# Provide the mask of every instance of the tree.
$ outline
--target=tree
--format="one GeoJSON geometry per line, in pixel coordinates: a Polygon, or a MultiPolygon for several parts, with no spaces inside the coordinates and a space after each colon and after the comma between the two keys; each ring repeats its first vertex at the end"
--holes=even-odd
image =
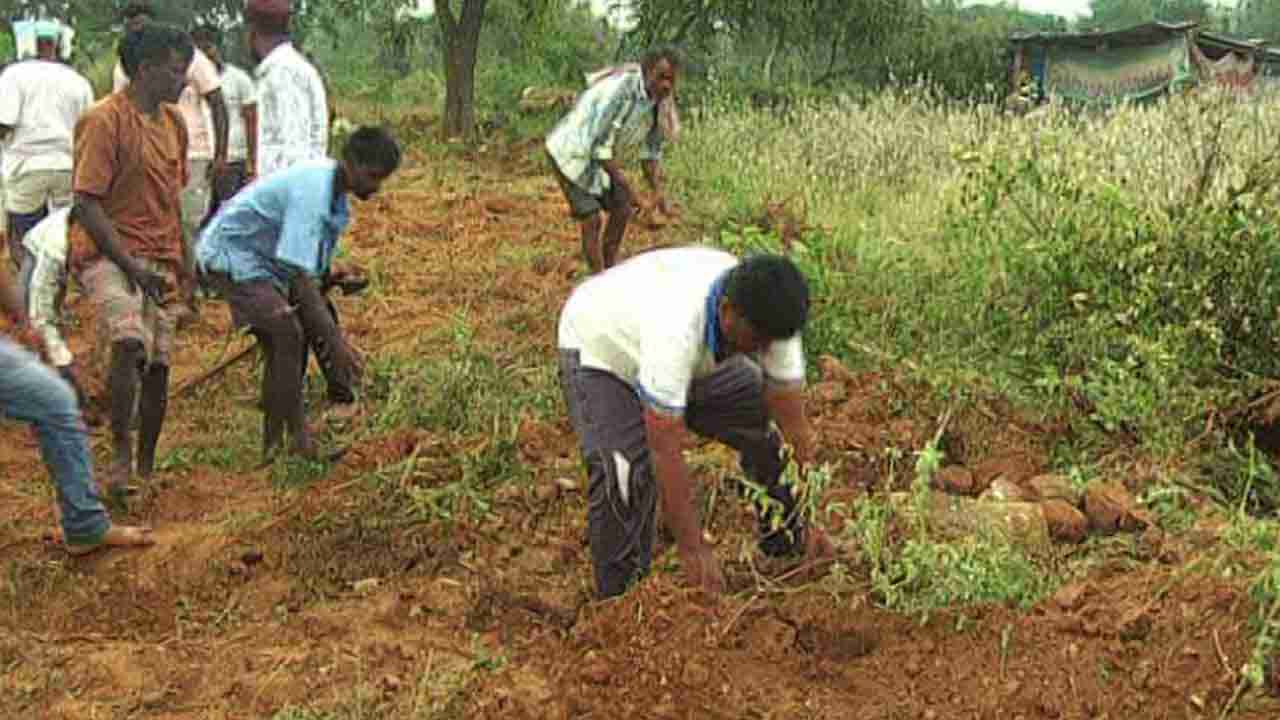
{"type": "Polygon", "coordinates": [[[446,86],[446,92],[443,130],[446,137],[471,136],[475,126],[474,92],[475,84],[475,69],[481,31],[488,0],[457,0],[461,5],[458,12],[454,10],[455,0],[436,0],[435,6],[444,49],[443,58],[446,86]]]}
{"type": "Polygon", "coordinates": [[[1272,42],[1280,43],[1280,3],[1275,0],[1243,0],[1239,8],[1239,21],[1238,32],[1249,37],[1264,38],[1272,42]]]}
{"type": "Polygon", "coordinates": [[[1154,0],[1091,0],[1090,5],[1091,14],[1090,25],[1106,30],[1115,30],[1150,22],[1156,17],[1156,10],[1154,0]]]}
{"type": "Polygon", "coordinates": [[[1211,19],[1211,8],[1208,0],[1156,0],[1153,4],[1154,14],[1157,19],[1168,22],[1174,22],[1191,21],[1204,24],[1211,19]]]}

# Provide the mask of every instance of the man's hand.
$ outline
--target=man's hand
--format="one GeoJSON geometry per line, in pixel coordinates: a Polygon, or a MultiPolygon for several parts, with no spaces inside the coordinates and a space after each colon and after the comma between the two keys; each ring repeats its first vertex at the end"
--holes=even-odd
{"type": "Polygon", "coordinates": [[[131,292],[140,291],[155,303],[161,306],[167,304],[171,288],[167,279],[162,275],[146,269],[135,263],[129,263],[129,267],[123,269],[131,292]]]}
{"type": "Polygon", "coordinates": [[[810,565],[816,565],[834,558],[836,553],[834,544],[822,529],[811,525],[806,531],[806,541],[805,564],[810,565]]]}
{"type": "Polygon", "coordinates": [[[679,547],[679,553],[687,580],[692,585],[701,587],[708,597],[715,598],[722,594],[724,590],[724,579],[719,562],[710,546],[702,543],[696,548],[679,547]]]}
{"type": "Polygon", "coordinates": [[[227,163],[225,159],[221,160],[216,159],[210,162],[207,172],[207,177],[210,187],[217,187],[220,179],[224,178],[227,174],[227,163]]]}
{"type": "Polygon", "coordinates": [[[367,288],[369,281],[362,271],[344,266],[335,266],[328,275],[325,281],[326,287],[336,287],[342,291],[344,295],[356,294],[367,288]]]}

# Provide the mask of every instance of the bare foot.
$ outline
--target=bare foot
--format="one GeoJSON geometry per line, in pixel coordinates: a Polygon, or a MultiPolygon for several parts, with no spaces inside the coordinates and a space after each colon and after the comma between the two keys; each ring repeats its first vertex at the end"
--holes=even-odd
{"type": "Polygon", "coordinates": [[[152,528],[143,526],[123,526],[113,525],[98,543],[89,545],[66,545],[67,552],[74,556],[82,556],[107,547],[143,547],[153,545],[155,541],[152,535],[152,528]]]}

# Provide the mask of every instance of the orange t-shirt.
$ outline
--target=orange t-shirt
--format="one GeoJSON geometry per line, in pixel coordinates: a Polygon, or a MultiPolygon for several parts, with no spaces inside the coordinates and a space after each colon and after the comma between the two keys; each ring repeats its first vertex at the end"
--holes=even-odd
{"type": "MultiPolygon", "coordinates": [[[[164,104],[153,117],[142,113],[125,92],[117,92],[103,99],[84,113],[76,124],[74,142],[73,191],[97,197],[114,229],[122,249],[133,256],[181,265],[182,252],[181,193],[187,182],[188,133],[177,106],[164,104]]],[[[81,223],[75,223],[69,234],[69,261],[73,268],[80,268],[101,255],[98,248],[81,223]]]]}

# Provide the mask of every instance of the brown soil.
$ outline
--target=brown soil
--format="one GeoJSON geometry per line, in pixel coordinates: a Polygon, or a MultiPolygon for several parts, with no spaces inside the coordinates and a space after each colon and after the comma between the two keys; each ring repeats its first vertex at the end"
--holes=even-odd
{"type": "MultiPolygon", "coordinates": [[[[328,711],[316,718],[1163,718],[1216,717],[1229,701],[1251,649],[1250,604],[1241,579],[1187,569],[1214,544],[1211,532],[1183,539],[1141,536],[1157,549],[1147,556],[1101,554],[1087,574],[1030,610],[998,607],[932,613],[927,622],[878,609],[853,564],[852,581],[803,583],[784,565],[746,564],[736,550],[750,539],[750,518],[723,482],[737,470],[725,449],[698,443],[689,449],[714,501],[707,518],[734,593],[712,605],[682,585],[669,550],[657,557],[654,575],[620,600],[592,603],[583,493],[574,442],[558,411],[527,413],[501,432],[514,440],[529,481],[497,485],[487,513],[424,521],[406,503],[458,477],[457,458],[496,440],[404,425],[381,429],[370,420],[341,438],[353,444],[344,462],[305,482],[283,482],[276,469],[254,470],[259,417],[253,407],[258,370],[248,361],[172,402],[158,478],[120,519],[154,525],[159,543],[148,551],[110,551],[73,561],[43,537],[52,524],[50,489],[26,428],[8,423],[0,431],[0,701],[0,716],[19,718],[269,718],[289,707],[328,711]]],[[[452,351],[445,329],[464,311],[478,342],[519,375],[553,367],[555,312],[580,272],[575,229],[534,148],[493,148],[470,159],[414,157],[384,197],[360,206],[346,247],[375,280],[365,297],[337,299],[345,326],[370,359],[444,356],[452,351]]],[[[856,373],[830,365],[814,408],[827,459],[842,468],[831,501],[908,488],[911,458],[939,433],[941,414],[923,389],[887,374],[856,373]]],[[[1000,478],[1019,485],[1047,470],[1047,429],[986,398],[956,411],[942,433],[949,461],[968,469],[965,491],[976,494],[1000,478]]],[[[226,309],[209,302],[199,323],[185,333],[174,365],[177,388],[247,344],[229,335],[226,309]]],[[[632,229],[627,252],[698,238],[697,230],[678,223],[632,229]]],[[[1280,704],[1249,694],[1233,708],[1235,717],[1276,718],[1280,704]]],[[[83,322],[73,333],[78,351],[89,341],[83,322]]],[[[106,457],[100,430],[94,438],[99,463],[106,457]]]]}

